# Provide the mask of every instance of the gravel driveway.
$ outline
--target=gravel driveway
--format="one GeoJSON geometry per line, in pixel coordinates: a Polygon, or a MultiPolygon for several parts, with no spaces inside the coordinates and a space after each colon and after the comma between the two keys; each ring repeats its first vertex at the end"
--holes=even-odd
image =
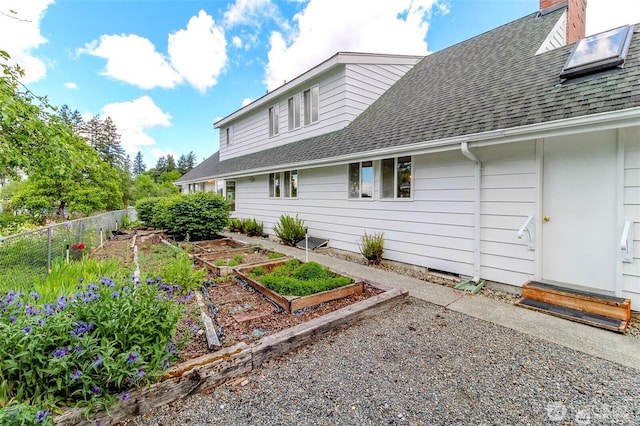
{"type": "Polygon", "coordinates": [[[378,319],[365,321],[345,331],[321,340],[290,355],[268,363],[248,375],[246,384],[223,385],[208,395],[198,394],[135,418],[129,425],[298,425],[364,425],[397,424],[420,425],[451,424],[469,425],[490,424],[573,424],[640,424],[640,372],[455,312],[409,297],[407,302],[384,313],[378,319]]]}

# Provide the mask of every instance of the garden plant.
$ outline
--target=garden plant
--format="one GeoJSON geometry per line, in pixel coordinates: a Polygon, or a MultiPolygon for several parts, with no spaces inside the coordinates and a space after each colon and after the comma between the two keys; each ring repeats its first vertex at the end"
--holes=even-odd
{"type": "Polygon", "coordinates": [[[293,296],[304,296],[344,286],[352,283],[352,279],[332,273],[329,269],[315,262],[303,263],[296,259],[291,259],[284,264],[275,268],[268,274],[263,267],[257,267],[252,269],[249,274],[250,277],[258,281],[268,288],[282,295],[293,296]]]}
{"type": "Polygon", "coordinates": [[[279,219],[279,222],[275,224],[273,228],[274,232],[279,239],[287,245],[294,246],[300,241],[304,239],[306,234],[306,228],[302,219],[298,218],[298,216],[292,217],[286,214],[282,214],[279,219]]]}

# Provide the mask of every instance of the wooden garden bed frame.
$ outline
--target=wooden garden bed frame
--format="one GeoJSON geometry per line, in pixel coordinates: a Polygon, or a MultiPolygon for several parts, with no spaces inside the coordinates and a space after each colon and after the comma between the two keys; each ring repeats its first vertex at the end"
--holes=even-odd
{"type": "Polygon", "coordinates": [[[185,362],[171,367],[160,382],[131,392],[131,401],[117,403],[106,412],[100,412],[86,419],[84,409],[80,408],[69,409],[54,417],[54,424],[67,426],[76,425],[93,425],[99,422],[105,425],[118,423],[152,409],[177,401],[197,392],[209,393],[228,379],[246,374],[259,367],[267,361],[281,356],[330,334],[349,327],[365,319],[377,317],[382,312],[403,302],[409,291],[389,287],[379,283],[367,282],[367,284],[380,289],[382,293],[298,325],[264,337],[258,343],[251,345],[241,343],[185,362]]]}
{"type": "MultiPolygon", "coordinates": [[[[326,302],[339,299],[364,292],[364,282],[358,282],[344,286],[306,296],[288,296],[282,295],[266,287],[259,282],[253,279],[248,275],[253,268],[261,267],[268,271],[284,264],[290,259],[279,258],[266,262],[258,263],[251,265],[244,265],[234,268],[234,273],[242,280],[266,297],[270,299],[283,309],[290,314],[305,307],[314,306],[326,302]]],[[[341,275],[341,273],[330,269],[333,274],[341,275]]]]}

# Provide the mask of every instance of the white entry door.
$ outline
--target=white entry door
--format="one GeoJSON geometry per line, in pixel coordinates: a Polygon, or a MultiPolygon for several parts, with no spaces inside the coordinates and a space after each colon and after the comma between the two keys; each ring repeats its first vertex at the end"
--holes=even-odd
{"type": "Polygon", "coordinates": [[[615,288],[617,252],[616,247],[616,153],[615,134],[610,131],[601,133],[545,139],[543,157],[542,236],[542,280],[569,284],[607,293],[613,292],[615,288]]]}

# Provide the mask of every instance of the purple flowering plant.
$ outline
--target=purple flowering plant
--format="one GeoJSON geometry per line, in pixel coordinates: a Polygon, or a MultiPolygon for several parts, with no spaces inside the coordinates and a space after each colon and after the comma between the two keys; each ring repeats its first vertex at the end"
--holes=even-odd
{"type": "MultiPolygon", "coordinates": [[[[136,277],[114,278],[109,277],[80,281],[76,279],[68,292],[42,295],[36,292],[0,291],[0,328],[4,337],[0,341],[0,376],[4,378],[0,390],[0,401],[31,401],[31,405],[18,402],[0,407],[0,425],[5,417],[14,414],[30,419],[26,424],[51,424],[51,407],[78,404],[94,409],[106,407],[119,400],[127,400],[130,389],[156,382],[163,372],[178,355],[177,349],[183,342],[174,342],[176,327],[185,307],[171,298],[180,292],[176,286],[162,285],[162,280],[146,280],[136,277]]],[[[180,301],[187,301],[191,296],[186,292],[180,301]]]]}

